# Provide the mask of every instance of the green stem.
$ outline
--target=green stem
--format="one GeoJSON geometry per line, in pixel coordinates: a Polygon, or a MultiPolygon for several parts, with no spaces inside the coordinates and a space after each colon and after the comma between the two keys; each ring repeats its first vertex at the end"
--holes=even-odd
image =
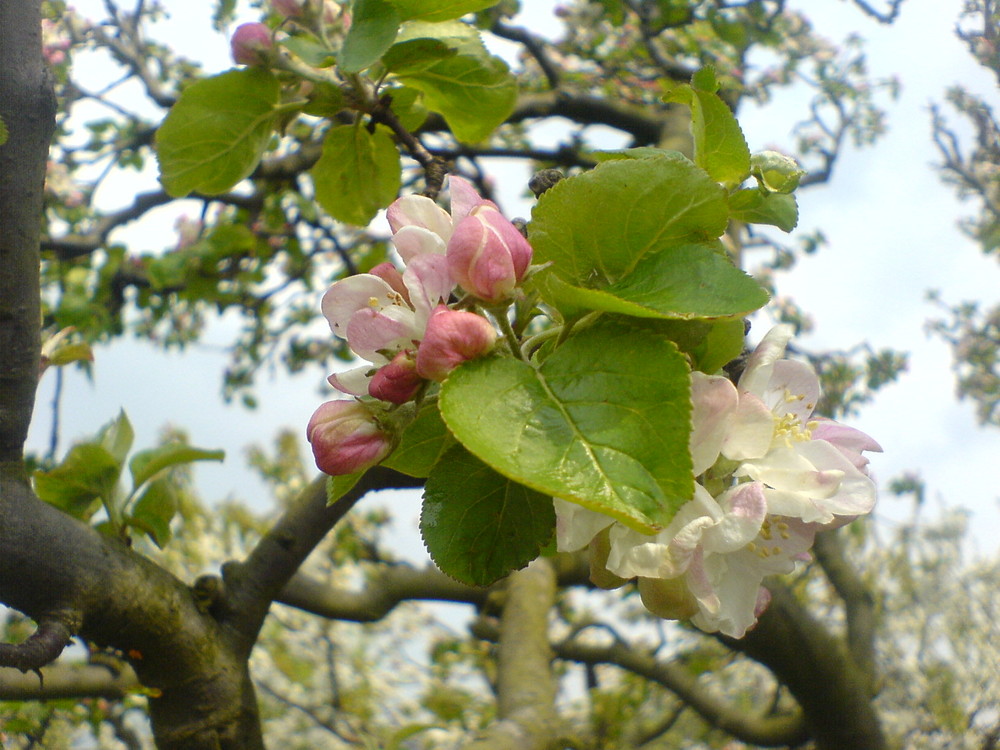
{"type": "Polygon", "coordinates": [[[502,309],[498,308],[491,311],[496,319],[513,355],[520,360],[525,361],[525,357],[521,350],[521,345],[513,329],[507,313],[508,307],[503,307],[502,309]]]}
{"type": "Polygon", "coordinates": [[[549,339],[562,334],[564,326],[557,326],[546,330],[532,336],[526,340],[521,346],[522,355],[526,358],[530,357],[530,353],[538,349],[543,343],[549,339]]]}

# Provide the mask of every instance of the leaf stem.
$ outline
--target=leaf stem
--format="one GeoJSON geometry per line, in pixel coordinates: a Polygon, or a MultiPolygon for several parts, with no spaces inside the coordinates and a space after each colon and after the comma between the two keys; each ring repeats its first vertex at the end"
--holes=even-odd
{"type": "Polygon", "coordinates": [[[494,308],[491,310],[504,336],[513,355],[519,360],[526,361],[525,357],[521,350],[521,345],[514,331],[508,316],[508,306],[494,308]]]}

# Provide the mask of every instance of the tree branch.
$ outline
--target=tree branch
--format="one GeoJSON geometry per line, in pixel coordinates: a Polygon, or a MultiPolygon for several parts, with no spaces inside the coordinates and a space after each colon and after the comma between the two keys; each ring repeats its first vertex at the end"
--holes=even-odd
{"type": "Polygon", "coordinates": [[[8,139],[0,148],[0,395],[0,462],[20,462],[33,410],[39,365],[40,339],[39,251],[40,221],[43,205],[43,188],[49,143],[55,128],[55,100],[51,84],[43,67],[41,37],[41,13],[39,0],[0,4],[0,115],[8,130],[8,139]]]}
{"type": "Polygon", "coordinates": [[[684,665],[660,661],[651,654],[642,652],[620,641],[607,646],[586,644],[572,638],[553,645],[558,658],[585,664],[611,664],[657,683],[674,693],[711,725],[730,734],[742,742],[765,747],[796,746],[808,739],[804,718],[801,712],[789,715],[767,716],[748,715],[743,707],[726,703],[699,686],[697,679],[684,665]]]}
{"type": "Polygon", "coordinates": [[[239,658],[232,633],[212,616],[199,610],[190,589],[156,564],[35,497],[21,471],[0,466],[0,600],[39,622],[61,621],[69,631],[101,646],[110,646],[126,654],[142,683],[160,694],[150,700],[151,719],[160,750],[233,750],[262,748],[256,704],[245,658],[239,658]]]}
{"type": "Polygon", "coordinates": [[[746,654],[769,668],[782,683],[786,685],[803,710],[810,735],[819,750],[885,750],[886,743],[867,689],[867,679],[841,644],[799,604],[788,590],[776,583],[769,584],[772,594],[771,603],[754,628],[741,639],[717,636],[728,647],[746,654]]]}
{"type": "MultiPolygon", "coordinates": [[[[137,194],[132,204],[98,219],[93,230],[85,235],[75,235],[58,238],[42,238],[41,245],[42,250],[53,251],[61,260],[68,260],[90,254],[106,245],[108,236],[113,230],[131,221],[140,219],[151,209],[177,200],[164,191],[160,190],[137,194]]],[[[263,198],[260,194],[244,195],[233,193],[210,195],[192,193],[188,198],[207,202],[217,202],[235,206],[257,212],[263,208],[263,198]]]]}
{"type": "Polygon", "coordinates": [[[239,632],[245,657],[249,655],[268,609],[307,557],[333,526],[368,492],[379,489],[423,486],[423,481],[377,465],[365,473],[354,488],[332,505],[327,505],[325,474],[317,479],[304,490],[298,501],[291,506],[257,544],[245,561],[228,563],[223,567],[225,619],[239,632]]]}
{"type": "Polygon", "coordinates": [[[121,670],[115,670],[103,665],[91,664],[54,664],[40,670],[41,677],[34,673],[22,673],[12,668],[0,668],[0,700],[16,701],[74,699],[97,697],[113,700],[124,698],[128,693],[138,690],[141,686],[134,670],[123,662],[121,670]]]}
{"type": "Polygon", "coordinates": [[[846,614],[848,648],[855,663],[868,679],[869,694],[874,695],[877,676],[875,658],[875,633],[877,627],[874,596],[853,567],[847,562],[837,530],[816,534],[813,551],[826,576],[844,603],[846,614]]]}
{"type": "Polygon", "coordinates": [[[372,622],[382,619],[400,603],[406,601],[428,600],[483,605],[490,589],[473,587],[458,582],[430,566],[420,569],[399,565],[386,565],[370,574],[366,587],[360,591],[334,588],[301,572],[295,574],[277,597],[275,601],[330,619],[358,622],[372,622]]]}
{"type": "Polygon", "coordinates": [[[548,614],[555,601],[556,577],[554,569],[546,558],[538,558],[527,567],[510,574],[499,625],[497,671],[498,720],[464,746],[464,750],[507,750],[515,747],[521,750],[546,750],[562,735],[554,705],[555,687],[551,666],[552,655],[548,635],[548,614]]]}

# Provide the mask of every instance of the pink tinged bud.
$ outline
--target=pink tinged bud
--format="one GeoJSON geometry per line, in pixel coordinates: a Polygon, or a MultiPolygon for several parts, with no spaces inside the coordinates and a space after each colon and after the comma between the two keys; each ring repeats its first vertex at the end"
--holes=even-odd
{"type": "Polygon", "coordinates": [[[273,45],[271,30],[265,25],[261,23],[246,23],[237,27],[231,39],[231,51],[233,60],[237,63],[247,65],[263,65],[267,64],[273,45]]]}
{"type": "Polygon", "coordinates": [[[413,399],[425,381],[418,373],[416,364],[411,351],[401,351],[392,359],[390,363],[380,368],[371,379],[368,388],[369,396],[396,404],[403,404],[413,399]]]}
{"type": "Polygon", "coordinates": [[[496,340],[496,330],[485,318],[470,312],[452,310],[441,304],[433,312],[429,318],[424,336],[417,351],[416,370],[422,377],[441,382],[457,367],[465,361],[483,356],[491,350],[496,340]]]}
{"type": "Polygon", "coordinates": [[[383,460],[392,450],[392,436],[381,429],[370,410],[363,404],[353,400],[337,400],[323,403],[311,417],[307,427],[307,438],[311,444],[317,467],[329,475],[344,475],[368,469],[383,460]]]}
{"type": "Polygon", "coordinates": [[[488,302],[500,302],[508,297],[524,275],[531,261],[532,250],[527,241],[510,221],[503,217],[497,209],[490,204],[482,204],[472,209],[469,215],[458,223],[447,247],[448,267],[451,277],[467,291],[488,302]]]}
{"type": "Polygon", "coordinates": [[[497,209],[496,205],[480,196],[473,185],[463,178],[456,176],[450,176],[448,181],[450,196],[451,220],[456,224],[469,215],[474,208],[484,204],[497,209]]]}

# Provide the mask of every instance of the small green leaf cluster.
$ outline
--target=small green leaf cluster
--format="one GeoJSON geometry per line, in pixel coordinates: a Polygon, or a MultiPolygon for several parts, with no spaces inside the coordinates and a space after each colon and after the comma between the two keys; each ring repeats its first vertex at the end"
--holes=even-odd
{"type": "Polygon", "coordinates": [[[203,460],[223,461],[224,451],[201,449],[176,441],[134,453],[128,461],[132,488],[126,493],[121,485],[121,479],[134,439],[134,429],[123,410],[118,417],[103,427],[92,440],[79,443],[72,447],[60,464],[47,471],[39,470],[34,473],[34,489],[39,498],[84,521],[89,521],[101,507],[107,517],[96,525],[104,533],[128,541],[130,529],[146,535],[160,548],[171,539],[170,523],[178,509],[174,486],[167,469],[203,460]]]}
{"type": "Polygon", "coordinates": [[[354,4],[351,23],[345,31],[343,21],[310,16],[282,23],[273,30],[276,51],[262,64],[199,80],[184,90],[155,137],[161,182],[170,196],[223,193],[251,175],[294,120],[303,115],[323,118],[331,123],[324,133],[321,156],[310,171],[316,200],[335,220],[362,227],[396,197],[402,180],[398,144],[420,151],[411,134],[433,112],[442,116],[457,139],[470,143],[487,138],[512,111],[517,93],[516,82],[503,61],[488,52],[474,27],[455,19],[493,4],[484,0],[428,4],[399,0],[360,0],[354,4]]]}

